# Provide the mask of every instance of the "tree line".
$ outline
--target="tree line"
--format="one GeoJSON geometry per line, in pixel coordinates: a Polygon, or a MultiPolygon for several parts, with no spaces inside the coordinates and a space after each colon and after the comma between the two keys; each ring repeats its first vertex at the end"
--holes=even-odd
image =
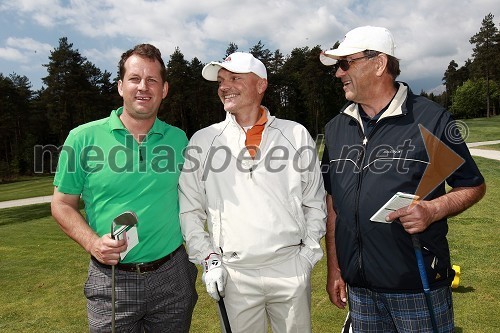
{"type": "Polygon", "coordinates": [[[470,58],[460,67],[455,60],[451,60],[446,70],[442,79],[446,88],[445,92],[439,96],[427,96],[446,107],[458,118],[466,118],[487,117],[497,114],[499,109],[500,83],[500,33],[494,21],[494,15],[490,13],[482,20],[481,30],[468,40],[473,46],[473,52],[470,58]]]}
{"type": "MultiPolygon", "coordinates": [[[[43,65],[47,68],[47,76],[41,79],[44,85],[40,90],[32,91],[29,78],[13,73],[6,77],[0,72],[0,178],[4,181],[19,175],[41,172],[36,163],[46,163],[34,147],[60,147],[71,129],[81,124],[108,116],[111,111],[122,105],[121,97],[117,93],[117,74],[114,79],[109,71],[102,71],[80,54],[66,38],[61,37],[58,45],[50,54],[48,63],[43,65]]],[[[279,49],[272,52],[260,41],[248,50],[267,66],[269,84],[263,102],[274,115],[302,123],[314,137],[322,132],[327,121],[337,114],[345,102],[340,80],[334,78],[333,68],[322,65],[317,59],[322,47],[298,47],[285,56],[279,49]]],[[[448,108],[460,118],[486,116],[497,112],[499,100],[499,32],[493,21],[493,14],[488,14],[483,21],[480,31],[469,40],[474,45],[472,57],[461,68],[453,59],[444,74],[443,80],[447,90],[440,95],[421,93],[448,108]]],[[[159,118],[184,130],[189,137],[197,130],[224,119],[225,115],[217,93],[217,85],[202,78],[201,73],[204,64],[196,57],[190,60],[186,60],[180,49],[176,48],[167,61],[169,89],[168,96],[160,107],[159,118]]],[[[221,60],[239,49],[235,43],[230,42],[221,60]]],[[[53,168],[41,168],[46,172],[54,172],[53,168]]]]}

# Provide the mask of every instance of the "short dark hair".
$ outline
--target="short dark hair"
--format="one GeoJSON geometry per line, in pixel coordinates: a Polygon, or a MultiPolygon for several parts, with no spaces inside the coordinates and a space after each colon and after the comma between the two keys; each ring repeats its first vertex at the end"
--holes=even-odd
{"type": "Polygon", "coordinates": [[[162,59],[160,50],[154,46],[150,44],[139,44],[133,48],[123,53],[119,62],[119,76],[122,81],[125,74],[125,63],[131,55],[136,55],[153,60],[158,60],[161,66],[161,75],[163,82],[167,82],[167,70],[164,63],[163,59],[162,59]]]}
{"type": "MultiPolygon", "coordinates": [[[[387,65],[387,69],[388,73],[392,76],[394,80],[399,76],[401,72],[400,69],[399,59],[393,56],[389,55],[386,54],[386,55],[388,59],[387,65]]],[[[377,56],[382,53],[382,52],[371,50],[366,50],[362,53],[369,58],[373,58],[377,56]]]]}

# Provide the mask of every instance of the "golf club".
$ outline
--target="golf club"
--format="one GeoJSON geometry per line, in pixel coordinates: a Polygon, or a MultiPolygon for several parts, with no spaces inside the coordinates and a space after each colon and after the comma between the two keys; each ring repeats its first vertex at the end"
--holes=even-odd
{"type": "Polygon", "coordinates": [[[427,275],[425,267],[419,238],[417,234],[413,234],[411,237],[416,257],[421,280],[423,287],[424,294],[430,316],[432,327],[434,333],[438,333],[436,321],[431,298],[429,284],[427,279],[427,275]]]}
{"type": "MultiPolygon", "coordinates": [[[[117,226],[129,226],[136,225],[138,221],[138,218],[135,212],[130,211],[126,211],[116,217],[113,221],[111,227],[111,238],[115,240],[115,234],[116,230],[115,230],[117,226]]],[[[112,325],[112,333],[115,333],[115,265],[112,265],[111,270],[112,268],[112,289],[111,293],[112,299],[112,319],[111,317],[112,325]]]]}
{"type": "Polygon", "coordinates": [[[219,299],[218,304],[222,319],[224,328],[226,333],[232,333],[231,327],[229,321],[229,320],[225,306],[223,299],[223,297],[221,297],[219,291],[217,291],[219,295],[219,299]]]}
{"type": "Polygon", "coordinates": [[[352,321],[351,317],[350,312],[348,312],[342,328],[341,333],[353,333],[352,326],[352,321]]]}

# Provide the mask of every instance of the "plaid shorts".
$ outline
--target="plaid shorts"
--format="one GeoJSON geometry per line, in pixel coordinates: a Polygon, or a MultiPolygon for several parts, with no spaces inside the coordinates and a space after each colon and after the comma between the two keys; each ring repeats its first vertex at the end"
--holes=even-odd
{"type": "MultiPolygon", "coordinates": [[[[389,293],[375,292],[365,288],[348,287],[348,298],[349,306],[352,322],[353,332],[384,332],[433,333],[432,325],[424,293],[389,293]]],[[[436,322],[439,332],[454,332],[454,325],[451,287],[444,287],[430,291],[436,322]]]]}
{"type": "MultiPolygon", "coordinates": [[[[195,265],[188,261],[188,256],[183,246],[172,258],[155,271],[142,274],[115,269],[115,291],[116,299],[115,306],[116,332],[170,332],[174,333],[189,332],[192,313],[198,297],[195,288],[197,269],[195,265]]],[[[91,260],[89,266],[88,277],[84,287],[84,292],[87,299],[87,308],[89,327],[89,332],[111,332],[111,269],[100,266],[91,260]]]]}

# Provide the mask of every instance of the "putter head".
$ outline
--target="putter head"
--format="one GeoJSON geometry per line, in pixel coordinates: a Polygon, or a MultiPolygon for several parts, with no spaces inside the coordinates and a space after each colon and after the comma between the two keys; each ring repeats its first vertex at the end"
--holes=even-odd
{"type": "Polygon", "coordinates": [[[138,223],[138,218],[135,212],[131,211],[126,211],[115,217],[115,218],[112,223],[111,229],[111,233],[113,240],[114,238],[114,232],[116,228],[116,226],[125,225],[129,226],[134,225],[138,223]]]}

